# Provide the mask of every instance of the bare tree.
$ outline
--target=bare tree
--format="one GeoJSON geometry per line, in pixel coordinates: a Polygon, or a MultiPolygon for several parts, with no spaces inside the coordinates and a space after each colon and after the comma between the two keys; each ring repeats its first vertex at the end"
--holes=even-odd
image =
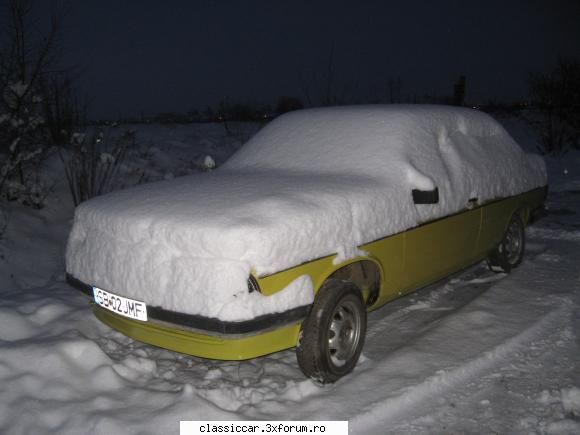
{"type": "Polygon", "coordinates": [[[331,47],[327,63],[326,74],[326,93],[324,99],[324,105],[328,106],[336,104],[336,96],[333,89],[334,73],[334,44],[332,44],[331,47]]]}
{"type": "Polygon", "coordinates": [[[303,94],[306,101],[307,105],[311,107],[314,106],[313,101],[313,99],[311,93],[311,80],[310,80],[304,75],[303,71],[299,71],[298,74],[298,81],[301,91],[303,94]]]}
{"type": "Polygon", "coordinates": [[[553,70],[544,74],[532,74],[529,79],[530,91],[533,101],[543,114],[545,119],[542,126],[543,142],[545,152],[556,153],[564,151],[569,147],[580,148],[580,61],[573,59],[561,59],[553,70]]]}
{"type": "Polygon", "coordinates": [[[453,105],[458,106],[463,106],[465,102],[466,83],[466,79],[464,75],[463,75],[458,78],[457,82],[453,85],[453,105]]]}
{"type": "Polygon", "coordinates": [[[347,97],[348,85],[344,82],[340,88],[337,84],[335,66],[335,56],[334,43],[330,48],[325,67],[321,67],[314,68],[308,75],[302,70],[298,72],[298,83],[308,106],[329,106],[345,104],[347,97]]]}
{"type": "Polygon", "coordinates": [[[392,104],[401,103],[401,96],[402,82],[399,76],[396,80],[389,78],[388,82],[388,86],[389,102],[392,104]]]}
{"type": "Polygon", "coordinates": [[[42,110],[44,118],[44,122],[50,143],[61,146],[70,143],[71,137],[75,130],[84,128],[87,122],[87,103],[79,99],[77,90],[74,84],[74,77],[65,72],[53,75],[40,82],[43,104],[42,110]]]}
{"type": "Polygon", "coordinates": [[[4,189],[8,180],[15,177],[20,186],[26,185],[26,170],[43,152],[42,130],[38,127],[43,123],[41,83],[48,75],[55,60],[56,44],[59,26],[58,15],[53,13],[46,33],[39,35],[34,32],[32,15],[34,3],[32,0],[7,0],[4,16],[6,20],[2,28],[0,55],[0,153],[4,153],[0,163],[0,194],[5,193],[4,189]]]}

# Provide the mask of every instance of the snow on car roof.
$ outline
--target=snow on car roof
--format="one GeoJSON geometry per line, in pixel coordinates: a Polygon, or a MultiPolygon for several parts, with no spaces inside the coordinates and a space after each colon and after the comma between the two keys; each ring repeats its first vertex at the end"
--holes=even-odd
{"type": "Polygon", "coordinates": [[[400,162],[408,160],[413,153],[435,148],[440,139],[457,132],[471,137],[509,136],[493,118],[480,111],[449,106],[419,105],[365,105],[355,106],[320,108],[291,112],[273,121],[250,140],[224,166],[232,168],[255,167],[308,170],[345,170],[349,172],[359,169],[380,168],[384,162],[376,159],[382,157],[400,162]]]}
{"type": "Polygon", "coordinates": [[[411,189],[431,190],[437,187],[442,194],[440,203],[431,207],[413,207],[409,210],[388,210],[392,220],[405,223],[399,230],[413,226],[412,221],[421,222],[461,210],[469,198],[478,198],[481,202],[522,192],[546,184],[545,166],[538,156],[525,156],[522,150],[497,121],[487,114],[480,111],[461,107],[429,105],[361,105],[303,110],[289,113],[272,122],[240,149],[224,166],[223,170],[253,170],[364,176],[374,180],[395,196],[404,195],[403,203],[409,206],[411,189]]]}

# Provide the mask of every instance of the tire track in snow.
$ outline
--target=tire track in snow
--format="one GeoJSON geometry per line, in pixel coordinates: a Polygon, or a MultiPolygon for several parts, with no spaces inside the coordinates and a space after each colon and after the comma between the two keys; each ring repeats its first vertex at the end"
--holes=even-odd
{"type": "Polygon", "coordinates": [[[536,254],[527,259],[517,271],[494,284],[468,303],[451,312],[451,316],[442,318],[428,331],[415,340],[411,339],[401,351],[399,356],[388,354],[366,373],[360,373],[359,382],[364,381],[368,391],[384,389],[372,396],[373,402],[370,406],[359,406],[357,410],[349,410],[351,432],[356,433],[383,433],[424,416],[428,408],[442,406],[439,400],[447,401],[467,383],[477,383],[480,376],[488,374],[495,368],[511,365],[511,361],[520,362],[520,357],[515,354],[537,341],[557,339],[564,330],[580,332],[575,315],[580,301],[580,278],[577,273],[578,255],[576,246],[568,240],[549,241],[535,239],[536,254]],[[469,321],[469,314],[485,313],[493,315],[478,325],[469,321]],[[440,346],[452,353],[446,359],[441,352],[430,352],[429,345],[440,346]],[[451,340],[463,340],[464,348],[459,344],[450,347],[440,343],[442,337],[451,340]],[[398,377],[399,381],[392,382],[387,378],[383,385],[376,381],[372,385],[373,374],[376,380],[382,375],[398,377]],[[469,346],[478,353],[465,358],[470,352],[469,346]],[[485,334],[488,326],[492,328],[488,338],[485,334]],[[454,335],[448,332],[454,329],[462,329],[454,335]],[[402,363],[407,363],[410,368],[401,369],[402,363]],[[437,365],[449,368],[437,371],[437,365]],[[422,382],[417,376],[428,375],[422,382]],[[470,328],[474,326],[476,334],[472,335],[470,328]],[[388,391],[389,384],[395,387],[388,391]],[[408,377],[400,382],[403,375],[408,377]],[[472,342],[467,341],[471,336],[472,342]]]}
{"type": "Polygon", "coordinates": [[[564,305],[549,312],[530,327],[515,336],[500,344],[493,349],[485,352],[480,356],[451,370],[441,370],[418,384],[406,389],[403,393],[397,396],[380,402],[370,409],[356,415],[350,421],[350,428],[353,433],[384,433],[387,426],[394,426],[402,416],[407,416],[425,400],[430,399],[435,395],[440,395],[449,391],[493,368],[519,349],[534,341],[551,334],[556,330],[562,327],[573,311],[569,305],[564,305]]]}

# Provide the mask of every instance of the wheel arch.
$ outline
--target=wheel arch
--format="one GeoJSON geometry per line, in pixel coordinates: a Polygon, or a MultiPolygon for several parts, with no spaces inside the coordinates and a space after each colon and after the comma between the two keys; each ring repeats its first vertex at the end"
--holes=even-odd
{"type": "Polygon", "coordinates": [[[520,204],[514,207],[510,207],[511,211],[506,213],[504,216],[505,221],[502,222],[502,226],[499,228],[502,228],[502,238],[496,243],[499,244],[503,239],[503,235],[505,235],[508,229],[510,224],[514,217],[518,216],[526,228],[528,221],[530,215],[529,208],[525,205],[520,204]]]}
{"type": "Polygon", "coordinates": [[[516,209],[512,215],[512,217],[518,214],[525,227],[528,224],[530,216],[530,211],[529,207],[524,205],[516,209]]]}
{"type": "Polygon", "coordinates": [[[380,263],[375,259],[371,257],[357,257],[339,264],[331,271],[321,277],[316,289],[316,294],[321,289],[328,280],[332,279],[348,281],[354,284],[361,292],[363,299],[367,306],[372,306],[378,299],[383,281],[384,277],[384,272],[380,263]]]}

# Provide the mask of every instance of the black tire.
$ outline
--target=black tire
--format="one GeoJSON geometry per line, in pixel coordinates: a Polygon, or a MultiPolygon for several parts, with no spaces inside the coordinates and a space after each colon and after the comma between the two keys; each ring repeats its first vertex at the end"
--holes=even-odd
{"type": "Polygon", "coordinates": [[[316,296],[312,309],[302,325],[296,351],[299,366],[305,375],[321,383],[333,383],[353,370],[360,356],[365,340],[367,322],[366,307],[358,288],[350,282],[330,279],[325,283],[316,296]]]}
{"type": "Polygon", "coordinates": [[[525,249],[525,231],[524,224],[519,214],[515,214],[512,218],[509,224],[503,239],[487,258],[487,262],[490,270],[499,273],[508,273],[522,262],[525,249]]]}

